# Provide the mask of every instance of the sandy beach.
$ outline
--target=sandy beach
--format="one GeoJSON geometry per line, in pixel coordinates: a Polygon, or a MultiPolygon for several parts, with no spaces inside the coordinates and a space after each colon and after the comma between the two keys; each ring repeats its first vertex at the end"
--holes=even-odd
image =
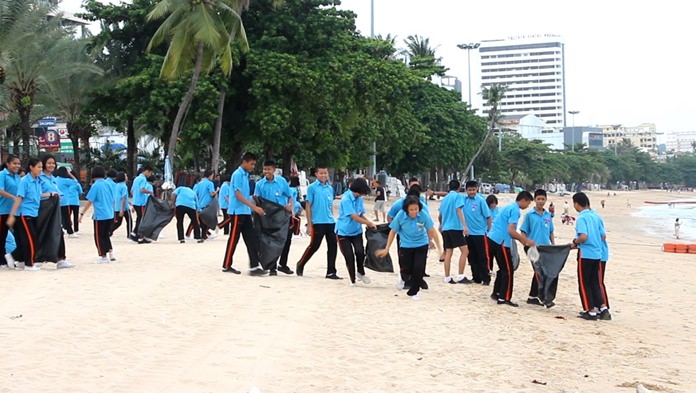
{"type": "MultiPolygon", "coordinates": [[[[574,250],[561,276],[555,308],[545,309],[524,303],[533,271],[525,256],[516,274],[513,300],[520,303],[519,309],[497,305],[489,299],[490,286],[443,284],[443,268],[434,252],[428,257],[429,289],[421,293],[421,301],[413,301],[395,288],[396,274],[368,272],[373,284],[351,288],[348,280],[325,280],[326,250],[324,245],[305,268],[305,276],[252,277],[247,274],[248,262],[242,242],[236,252],[234,266],[243,270],[242,276],[220,272],[227,236],[203,243],[178,244],[174,221],[164,231],[164,239],[144,246],[126,240],[123,227],[113,239],[118,262],[97,266],[91,224],[85,216],[81,239],[66,238],[68,257],[77,267],[57,272],[51,263],[38,272],[0,271],[0,392],[246,392],[256,386],[261,393],[321,392],[634,392],[638,382],[657,392],[696,392],[696,301],[695,295],[696,255],[661,253],[661,243],[672,241],[669,233],[651,238],[641,229],[646,220],[632,215],[646,201],[695,197],[655,191],[621,192],[606,198],[606,192],[590,192],[591,202],[605,220],[611,252],[606,280],[614,321],[585,321],[575,317],[580,308],[574,250]],[[600,208],[599,199],[606,199],[606,208],[600,208]]],[[[571,196],[555,197],[557,244],[571,241],[574,227],[559,224],[562,205],[571,196]]],[[[294,240],[290,257],[292,269],[310,240],[306,238],[294,240]]],[[[348,278],[341,253],[337,258],[338,275],[348,278]]],[[[431,211],[435,217],[440,202],[430,201],[431,211]]]]}

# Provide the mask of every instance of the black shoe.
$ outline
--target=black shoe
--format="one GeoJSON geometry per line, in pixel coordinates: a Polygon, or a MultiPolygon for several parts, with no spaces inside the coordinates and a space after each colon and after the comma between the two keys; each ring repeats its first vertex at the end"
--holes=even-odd
{"type": "Polygon", "coordinates": [[[590,314],[589,312],[583,311],[578,314],[578,318],[581,318],[587,320],[598,320],[599,318],[599,316],[595,314],[595,315],[590,314]]]}
{"type": "Polygon", "coordinates": [[[423,277],[430,277],[430,275],[426,273],[424,273],[423,277]]]}
{"type": "Polygon", "coordinates": [[[269,276],[277,276],[278,274],[276,270],[272,270],[269,272],[269,276]]]}
{"type": "Polygon", "coordinates": [[[238,270],[232,267],[229,268],[221,270],[223,271],[221,272],[237,274],[238,275],[242,273],[238,270]]]}
{"type": "Polygon", "coordinates": [[[539,298],[534,297],[532,298],[528,298],[526,301],[527,304],[537,305],[539,306],[543,306],[543,304],[540,300],[539,298]]]}
{"type": "Polygon", "coordinates": [[[513,307],[519,307],[519,305],[518,304],[508,300],[504,300],[498,299],[497,302],[498,305],[507,305],[513,307]]]}
{"type": "Polygon", "coordinates": [[[296,272],[295,272],[297,276],[303,276],[303,274],[304,266],[298,263],[296,266],[296,272]]]}
{"type": "Polygon", "coordinates": [[[493,292],[490,296],[491,299],[497,301],[498,301],[498,294],[494,293],[493,292]]]}
{"type": "Polygon", "coordinates": [[[599,315],[599,319],[601,320],[608,321],[612,320],[612,317],[610,312],[609,309],[604,309],[599,315]]]}
{"type": "Polygon", "coordinates": [[[473,282],[477,284],[482,284],[482,280],[474,279],[473,278],[473,282]]]}
{"type": "Polygon", "coordinates": [[[199,239],[198,238],[197,243],[204,243],[205,240],[203,239],[199,239]]]}
{"type": "Polygon", "coordinates": [[[332,273],[325,276],[326,279],[337,280],[341,280],[344,278],[338,277],[336,273],[332,273]]]}
{"type": "Polygon", "coordinates": [[[179,240],[180,245],[181,244],[185,244],[185,240],[179,240]]]}
{"type": "Polygon", "coordinates": [[[291,275],[294,273],[288,266],[279,266],[277,270],[286,274],[291,275]]]}
{"type": "Polygon", "coordinates": [[[404,285],[403,289],[406,290],[410,290],[412,286],[411,283],[412,282],[405,282],[404,285]]]}
{"type": "Polygon", "coordinates": [[[486,286],[490,286],[490,281],[486,281],[481,283],[483,284],[481,285],[486,286]]]}
{"type": "Polygon", "coordinates": [[[137,242],[139,241],[138,237],[132,234],[128,236],[128,239],[132,241],[137,242]]]}
{"type": "Polygon", "coordinates": [[[429,288],[427,282],[425,280],[421,280],[420,287],[421,289],[426,290],[429,288]]]}
{"type": "Polygon", "coordinates": [[[137,240],[138,244],[150,244],[151,242],[151,241],[144,238],[143,239],[139,239],[137,240]]]}
{"type": "Polygon", "coordinates": [[[462,284],[470,284],[474,282],[465,277],[461,278],[463,279],[457,281],[457,283],[462,284]]]}
{"type": "Polygon", "coordinates": [[[252,268],[249,272],[250,275],[253,276],[262,276],[268,273],[268,271],[263,269],[263,268],[257,266],[256,268],[252,268]]]}
{"type": "Polygon", "coordinates": [[[556,305],[555,304],[553,301],[549,301],[544,303],[544,307],[548,309],[549,309],[556,305]]]}

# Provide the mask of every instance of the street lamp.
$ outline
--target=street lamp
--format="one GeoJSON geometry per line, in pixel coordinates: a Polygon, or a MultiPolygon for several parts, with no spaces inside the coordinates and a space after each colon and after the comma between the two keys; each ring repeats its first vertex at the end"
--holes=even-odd
{"type": "Polygon", "coordinates": [[[457,47],[463,50],[467,50],[468,66],[468,101],[470,107],[472,104],[471,80],[471,76],[470,53],[471,49],[477,49],[480,47],[480,43],[470,43],[468,44],[458,44],[457,47]]]}
{"type": "MultiPolygon", "coordinates": [[[[376,141],[372,141],[372,153],[371,157],[372,165],[372,177],[375,177],[377,172],[376,171],[376,141]]],[[[371,38],[374,38],[375,35],[374,30],[374,0],[371,0],[371,38]]]]}
{"type": "Polygon", "coordinates": [[[618,142],[617,135],[617,131],[621,126],[621,124],[616,124],[618,125],[612,125],[612,127],[615,133],[614,138],[614,149],[615,157],[617,154],[617,148],[618,142]]]}
{"type": "Polygon", "coordinates": [[[571,148],[574,153],[575,141],[575,124],[574,119],[575,115],[581,113],[578,111],[571,110],[571,111],[567,112],[572,115],[572,143],[571,148]]]}

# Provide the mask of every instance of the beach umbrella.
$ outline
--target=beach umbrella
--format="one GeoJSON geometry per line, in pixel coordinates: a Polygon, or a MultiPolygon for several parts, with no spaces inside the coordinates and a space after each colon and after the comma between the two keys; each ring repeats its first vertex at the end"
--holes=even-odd
{"type": "Polygon", "coordinates": [[[174,189],[175,187],[173,176],[173,172],[170,158],[166,156],[164,166],[164,177],[162,187],[165,190],[174,189]]]}

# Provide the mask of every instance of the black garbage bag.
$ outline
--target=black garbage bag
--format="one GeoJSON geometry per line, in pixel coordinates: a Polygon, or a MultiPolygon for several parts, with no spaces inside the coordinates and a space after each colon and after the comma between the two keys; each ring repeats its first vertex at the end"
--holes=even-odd
{"type": "Polygon", "coordinates": [[[157,240],[161,231],[174,217],[174,208],[167,203],[150,196],[146,205],[146,209],[139,228],[138,231],[138,235],[153,240],[157,240]]]}
{"type": "Polygon", "coordinates": [[[62,230],[60,205],[58,196],[53,196],[40,202],[39,213],[36,221],[37,237],[37,241],[35,261],[48,261],[55,262],[59,260],[59,250],[61,238],[63,235],[62,230]]]}
{"type": "Polygon", "coordinates": [[[532,263],[535,273],[535,277],[539,285],[539,298],[544,302],[550,302],[555,299],[558,282],[558,278],[560,273],[564,267],[570,251],[570,245],[548,245],[544,246],[537,246],[539,254],[539,260],[532,263]]]}
{"type": "Polygon", "coordinates": [[[288,231],[290,223],[291,213],[286,210],[284,206],[260,197],[254,196],[256,204],[265,211],[264,217],[254,213],[254,227],[257,233],[259,244],[259,259],[263,268],[268,270],[274,266],[281,255],[288,235],[288,231]]]}
{"type": "Polygon", "coordinates": [[[218,219],[219,203],[217,197],[216,197],[211,200],[208,206],[203,209],[199,214],[199,220],[205,225],[209,228],[214,229],[218,226],[218,219]]]}
{"type": "Polygon", "coordinates": [[[365,235],[367,240],[366,253],[365,267],[378,272],[394,272],[392,260],[389,254],[383,258],[377,257],[375,254],[377,250],[385,248],[387,243],[388,236],[390,232],[389,224],[380,224],[374,229],[367,229],[365,235]]]}

